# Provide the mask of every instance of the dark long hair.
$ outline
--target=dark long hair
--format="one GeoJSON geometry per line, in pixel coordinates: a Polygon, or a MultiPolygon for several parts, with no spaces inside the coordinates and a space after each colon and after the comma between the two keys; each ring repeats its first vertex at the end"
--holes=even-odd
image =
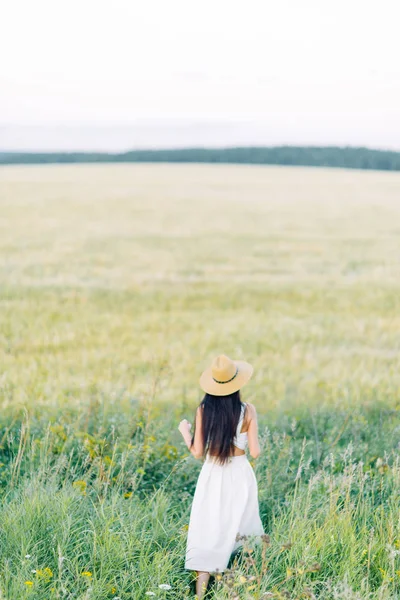
{"type": "MultiPolygon", "coordinates": [[[[200,404],[200,408],[202,411],[203,455],[204,457],[208,451],[211,456],[216,456],[221,464],[224,464],[233,453],[234,447],[233,440],[235,436],[240,417],[242,404],[239,390],[229,395],[221,396],[215,396],[207,393],[200,404]]],[[[193,431],[192,446],[194,442],[194,433],[193,431]]]]}

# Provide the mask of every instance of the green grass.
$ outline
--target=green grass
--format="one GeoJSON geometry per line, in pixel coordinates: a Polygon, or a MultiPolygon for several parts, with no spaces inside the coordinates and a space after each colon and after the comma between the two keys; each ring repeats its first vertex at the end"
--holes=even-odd
{"type": "Polygon", "coordinates": [[[185,537],[192,495],[201,464],[190,458],[176,428],[183,415],[191,420],[199,399],[198,376],[214,355],[221,352],[253,362],[256,372],[243,394],[258,407],[263,453],[256,463],[262,517],[271,543],[243,556],[233,566],[233,589],[228,576],[212,588],[210,597],[274,598],[400,599],[399,445],[400,417],[400,174],[255,167],[146,165],[80,166],[56,167],[2,167],[0,175],[0,598],[9,600],[143,598],[148,590],[160,598],[193,598],[191,575],[184,570],[185,537]],[[158,589],[165,582],[172,590],[158,589]]]}

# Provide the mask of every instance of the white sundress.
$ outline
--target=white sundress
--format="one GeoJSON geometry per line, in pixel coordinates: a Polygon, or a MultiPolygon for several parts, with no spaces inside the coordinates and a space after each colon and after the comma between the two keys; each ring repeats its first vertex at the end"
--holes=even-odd
{"type": "MultiPolygon", "coordinates": [[[[189,570],[212,572],[225,571],[232,553],[243,543],[235,540],[237,535],[263,535],[264,531],[259,513],[257,481],[252,467],[245,454],[230,457],[227,463],[221,465],[208,455],[199,475],[191,509],[186,551],[185,568],[189,570]]],[[[247,445],[247,432],[241,433],[246,403],[243,403],[234,443],[238,447],[244,450],[247,445]]]]}

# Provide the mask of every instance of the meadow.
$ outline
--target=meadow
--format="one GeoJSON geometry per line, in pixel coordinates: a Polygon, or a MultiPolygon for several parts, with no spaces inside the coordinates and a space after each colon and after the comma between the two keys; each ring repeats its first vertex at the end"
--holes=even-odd
{"type": "Polygon", "coordinates": [[[120,164],[116,165],[2,166],[0,175],[0,600],[120,600],[154,598],[186,599],[194,597],[192,575],[184,569],[185,541],[192,495],[201,464],[189,455],[177,429],[180,418],[192,419],[201,397],[197,377],[217,353],[252,362],[256,373],[243,392],[244,399],[257,405],[263,454],[252,463],[258,479],[261,516],[270,539],[260,547],[249,540],[222,579],[214,579],[208,598],[253,599],[393,600],[400,597],[400,173],[254,166],[120,164]]]}

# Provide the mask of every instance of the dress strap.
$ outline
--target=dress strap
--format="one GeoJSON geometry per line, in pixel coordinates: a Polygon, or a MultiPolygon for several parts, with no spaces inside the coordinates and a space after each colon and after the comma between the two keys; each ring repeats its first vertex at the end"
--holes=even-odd
{"type": "Polygon", "coordinates": [[[246,407],[246,403],[243,403],[241,407],[241,412],[239,420],[237,427],[236,433],[237,437],[241,432],[241,429],[243,424],[245,411],[246,407]]]}

